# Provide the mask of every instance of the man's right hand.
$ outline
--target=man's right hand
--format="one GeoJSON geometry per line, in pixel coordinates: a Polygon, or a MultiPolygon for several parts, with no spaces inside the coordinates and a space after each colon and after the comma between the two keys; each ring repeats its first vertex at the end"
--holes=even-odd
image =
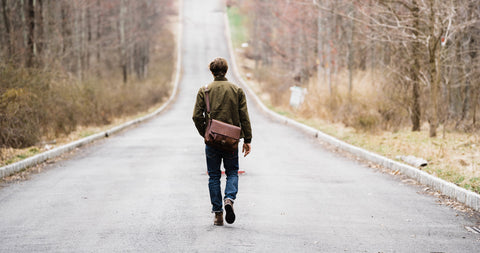
{"type": "Polygon", "coordinates": [[[249,143],[245,143],[243,144],[242,153],[244,153],[244,157],[246,157],[251,151],[251,144],[249,143]]]}

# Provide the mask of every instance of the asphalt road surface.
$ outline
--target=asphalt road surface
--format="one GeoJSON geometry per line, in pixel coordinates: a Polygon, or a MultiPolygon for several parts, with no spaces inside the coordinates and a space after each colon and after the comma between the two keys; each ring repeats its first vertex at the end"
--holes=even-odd
{"type": "Polygon", "coordinates": [[[183,0],[183,74],[177,99],[167,111],[149,122],[82,149],[69,159],[48,165],[46,170],[26,181],[0,187],[0,252],[442,252],[480,252],[480,235],[469,232],[464,227],[478,225],[478,220],[448,207],[438,204],[435,197],[418,193],[420,188],[402,183],[401,179],[375,170],[327,151],[318,142],[296,130],[269,120],[256,109],[253,103],[249,104],[253,131],[252,154],[240,160],[240,167],[247,172],[240,177],[239,192],[235,205],[237,218],[234,224],[221,227],[214,227],[208,193],[204,146],[194,127],[191,117],[196,93],[199,88],[212,80],[206,65],[214,58],[220,56],[229,59],[224,29],[223,8],[220,0],[183,0]]]}

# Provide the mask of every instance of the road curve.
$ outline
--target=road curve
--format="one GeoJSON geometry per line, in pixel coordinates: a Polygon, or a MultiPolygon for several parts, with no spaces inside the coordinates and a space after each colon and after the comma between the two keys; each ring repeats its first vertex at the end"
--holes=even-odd
{"type": "Polygon", "coordinates": [[[214,227],[208,194],[204,147],[191,119],[195,96],[199,87],[211,81],[207,66],[210,60],[218,56],[230,59],[224,31],[224,7],[221,0],[183,0],[183,73],[177,100],[165,113],[137,127],[80,150],[70,159],[48,165],[46,171],[34,176],[30,180],[0,188],[0,252],[259,252],[477,252],[480,247],[480,235],[466,231],[465,227],[478,225],[479,221],[445,206],[439,205],[434,197],[417,193],[420,189],[402,183],[400,179],[379,172],[327,151],[315,140],[287,126],[275,123],[262,116],[253,104],[249,105],[253,130],[253,150],[250,157],[240,159],[240,167],[247,172],[240,177],[238,198],[235,205],[237,218],[234,224],[221,227],[214,227]]]}

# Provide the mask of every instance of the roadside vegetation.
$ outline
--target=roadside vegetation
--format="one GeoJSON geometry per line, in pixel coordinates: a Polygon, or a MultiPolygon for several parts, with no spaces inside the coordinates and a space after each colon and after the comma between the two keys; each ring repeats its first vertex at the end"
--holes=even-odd
{"type": "Polygon", "coordinates": [[[175,15],[171,1],[124,0],[90,1],[26,1],[1,0],[0,49],[0,166],[12,163],[64,143],[90,135],[157,108],[169,97],[175,62],[175,37],[172,31],[172,20],[175,15]]]}
{"type": "Polygon", "coordinates": [[[478,58],[480,50],[480,7],[472,0],[451,2],[433,1],[409,1],[399,2],[373,1],[363,2],[343,1],[283,1],[277,2],[241,0],[227,1],[233,43],[242,75],[264,102],[272,109],[352,144],[396,160],[398,156],[411,155],[428,160],[428,166],[420,169],[480,194],[480,129],[478,108],[480,88],[480,68],[478,58]],[[296,109],[289,104],[292,85],[307,89],[304,102],[296,109]],[[248,43],[248,47],[241,47],[242,43],[248,43]]]}

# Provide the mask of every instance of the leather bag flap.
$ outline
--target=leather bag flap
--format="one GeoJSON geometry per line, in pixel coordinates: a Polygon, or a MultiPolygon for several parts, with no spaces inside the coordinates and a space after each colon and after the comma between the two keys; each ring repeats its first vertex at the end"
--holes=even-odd
{"type": "Polygon", "coordinates": [[[222,135],[230,137],[238,140],[240,138],[241,128],[237,126],[236,126],[226,123],[213,119],[212,118],[211,127],[211,132],[222,135]]]}

